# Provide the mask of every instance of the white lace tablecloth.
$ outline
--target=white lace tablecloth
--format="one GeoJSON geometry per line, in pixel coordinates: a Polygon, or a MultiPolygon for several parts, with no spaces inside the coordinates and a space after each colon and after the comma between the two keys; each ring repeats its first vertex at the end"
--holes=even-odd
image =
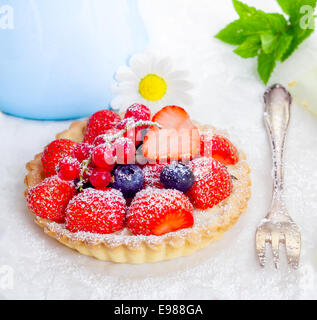
{"type": "MultiPolygon", "coordinates": [[[[161,55],[171,56],[177,62],[176,67],[188,69],[196,88],[193,92],[195,102],[190,111],[193,118],[229,130],[234,140],[246,152],[252,170],[253,194],[248,210],[238,222],[234,229],[227,233],[222,240],[188,257],[150,265],[120,265],[98,261],[88,257],[82,256],[44,235],[42,230],[35,225],[25,207],[23,179],[26,171],[24,165],[52,139],[56,133],[65,129],[70,122],[36,122],[1,115],[0,126],[0,274],[0,299],[18,298],[63,299],[279,299],[317,298],[317,160],[317,119],[300,107],[294,105],[287,143],[286,160],[286,195],[289,212],[301,228],[303,249],[300,269],[295,272],[287,268],[283,252],[281,269],[276,271],[270,262],[265,269],[260,269],[255,255],[254,242],[255,228],[268,209],[271,196],[271,159],[269,146],[262,120],[263,111],[261,97],[265,89],[256,73],[256,60],[244,60],[232,53],[233,48],[212,38],[216,32],[236,17],[231,1],[189,0],[141,0],[140,5],[151,39],[150,48],[161,55]],[[12,277],[9,285],[5,275],[9,270],[12,277]]],[[[285,85],[296,78],[300,72],[310,67],[312,62],[316,66],[317,34],[314,34],[290,59],[276,69],[272,82],[280,82],[285,85]]],[[[275,11],[279,8],[274,1],[256,0],[252,4],[265,10],[275,11]]]]}

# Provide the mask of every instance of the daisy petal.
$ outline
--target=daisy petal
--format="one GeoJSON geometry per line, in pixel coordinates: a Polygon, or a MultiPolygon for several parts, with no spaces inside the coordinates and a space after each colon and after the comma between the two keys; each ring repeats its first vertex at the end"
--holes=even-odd
{"type": "Polygon", "coordinates": [[[121,66],[116,73],[115,78],[118,82],[125,81],[137,81],[137,77],[136,76],[132,71],[131,69],[126,66],[121,66]]]}
{"type": "Polygon", "coordinates": [[[141,55],[134,55],[130,60],[130,66],[133,73],[140,79],[144,78],[147,74],[151,72],[152,64],[150,59],[148,56],[139,54],[141,55]]]}
{"type": "Polygon", "coordinates": [[[166,77],[167,77],[169,72],[170,72],[172,65],[171,60],[168,58],[164,58],[160,60],[157,60],[153,65],[152,72],[165,78],[166,77]]]}
{"type": "Polygon", "coordinates": [[[113,100],[112,100],[110,104],[113,109],[118,109],[120,110],[124,104],[124,102],[125,98],[121,95],[116,96],[113,100]]]}
{"type": "Polygon", "coordinates": [[[186,91],[186,90],[190,90],[194,88],[193,84],[190,82],[186,80],[176,79],[174,79],[169,81],[169,86],[173,88],[186,91]]]}
{"type": "Polygon", "coordinates": [[[121,82],[119,85],[113,88],[113,92],[119,94],[121,93],[128,94],[131,92],[135,93],[138,92],[138,83],[134,82],[121,82]]]}
{"type": "Polygon", "coordinates": [[[131,95],[122,95],[118,96],[112,100],[111,105],[114,109],[114,107],[121,110],[119,111],[122,112],[126,110],[127,108],[133,104],[138,102],[138,98],[137,95],[133,94],[129,94],[131,95]]]}
{"type": "Polygon", "coordinates": [[[168,74],[168,79],[172,80],[177,79],[184,79],[189,77],[189,73],[187,71],[183,71],[177,70],[178,71],[173,71],[168,74]]]}

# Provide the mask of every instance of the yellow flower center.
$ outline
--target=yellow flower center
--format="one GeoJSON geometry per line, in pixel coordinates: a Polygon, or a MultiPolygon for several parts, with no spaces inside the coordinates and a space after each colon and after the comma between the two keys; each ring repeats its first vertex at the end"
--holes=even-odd
{"type": "Polygon", "coordinates": [[[161,77],[154,74],[149,74],[141,80],[139,86],[139,92],[144,99],[151,101],[157,101],[163,98],[167,90],[167,84],[165,80],[161,77]]]}

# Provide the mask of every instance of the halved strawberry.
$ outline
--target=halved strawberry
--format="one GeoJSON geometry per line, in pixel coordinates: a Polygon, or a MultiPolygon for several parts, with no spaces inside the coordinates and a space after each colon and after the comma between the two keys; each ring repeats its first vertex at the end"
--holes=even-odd
{"type": "Polygon", "coordinates": [[[239,155],[237,150],[230,140],[223,136],[219,135],[214,135],[207,133],[201,135],[201,156],[210,157],[214,158],[220,162],[224,165],[232,165],[236,164],[239,160],[239,155]]]}
{"type": "Polygon", "coordinates": [[[149,159],[154,160],[189,160],[197,156],[200,150],[200,135],[198,129],[193,124],[187,112],[183,108],[175,106],[167,106],[159,111],[153,118],[152,121],[161,125],[162,129],[154,126],[150,128],[144,140],[143,149],[144,156],[149,159]]]}
{"type": "Polygon", "coordinates": [[[193,213],[193,207],[188,198],[181,192],[176,190],[172,190],[148,188],[138,193],[132,202],[127,217],[127,226],[134,235],[146,235],[144,236],[154,235],[158,236],[181,229],[192,227],[194,222],[193,213]]]}
{"type": "Polygon", "coordinates": [[[189,129],[195,128],[190,119],[190,117],[188,113],[183,108],[176,106],[166,106],[156,113],[151,121],[159,123],[163,128],[168,129],[176,129],[176,130],[188,128],[189,129]]]}

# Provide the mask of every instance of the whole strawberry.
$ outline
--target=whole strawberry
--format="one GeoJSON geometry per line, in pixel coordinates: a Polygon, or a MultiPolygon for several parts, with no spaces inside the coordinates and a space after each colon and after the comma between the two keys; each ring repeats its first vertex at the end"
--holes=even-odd
{"type": "Polygon", "coordinates": [[[230,140],[223,136],[219,135],[207,134],[201,134],[201,156],[210,157],[214,158],[220,162],[225,165],[232,165],[236,164],[239,160],[239,156],[237,150],[230,140]]]}
{"type": "MultiPolygon", "coordinates": [[[[125,115],[125,119],[132,119],[136,122],[141,121],[150,121],[151,119],[151,112],[149,108],[144,105],[140,104],[132,104],[126,111],[125,115]]],[[[135,132],[136,141],[136,145],[138,145],[142,138],[142,131],[143,131],[149,127],[147,126],[136,127],[136,134],[135,132]]]]}
{"type": "Polygon", "coordinates": [[[77,145],[77,143],[67,139],[59,139],[61,140],[56,140],[52,142],[45,148],[41,158],[42,166],[43,164],[44,172],[46,177],[49,177],[56,174],[56,167],[61,159],[65,157],[70,156],[77,145]]]}
{"type": "Polygon", "coordinates": [[[149,121],[151,118],[151,112],[149,108],[144,105],[140,104],[133,104],[127,109],[125,115],[125,119],[132,118],[136,121],[141,121],[139,120],[145,121],[149,121]]]}
{"type": "Polygon", "coordinates": [[[122,195],[118,190],[108,189],[102,191],[89,188],[79,194],[70,201],[66,211],[66,228],[72,232],[78,232],[82,231],[101,234],[107,234],[119,231],[124,228],[124,222],[126,211],[126,202],[122,195]]]}
{"type": "Polygon", "coordinates": [[[121,120],[121,119],[118,114],[112,111],[108,110],[101,110],[90,117],[88,121],[87,126],[85,131],[84,142],[90,144],[94,144],[95,138],[99,136],[100,135],[104,134],[110,129],[114,128],[121,120]]]}
{"type": "Polygon", "coordinates": [[[189,200],[182,192],[175,190],[170,190],[148,188],[138,193],[132,202],[127,217],[127,226],[134,235],[146,235],[144,236],[154,235],[158,236],[181,229],[192,227],[194,222],[193,213],[193,207],[189,200]]]}
{"type": "Polygon", "coordinates": [[[214,206],[218,204],[225,199],[230,196],[233,186],[230,174],[228,172],[224,166],[219,162],[210,158],[203,157],[193,160],[191,164],[193,172],[195,176],[195,181],[193,186],[187,193],[194,207],[200,209],[205,210],[214,206]]]}
{"type": "Polygon", "coordinates": [[[27,203],[29,208],[31,212],[43,218],[60,223],[64,222],[65,218],[65,211],[68,204],[72,197],[77,193],[75,187],[72,183],[62,180],[56,176],[54,176],[44,180],[43,182],[36,186],[30,189],[27,196],[27,203]]]}

